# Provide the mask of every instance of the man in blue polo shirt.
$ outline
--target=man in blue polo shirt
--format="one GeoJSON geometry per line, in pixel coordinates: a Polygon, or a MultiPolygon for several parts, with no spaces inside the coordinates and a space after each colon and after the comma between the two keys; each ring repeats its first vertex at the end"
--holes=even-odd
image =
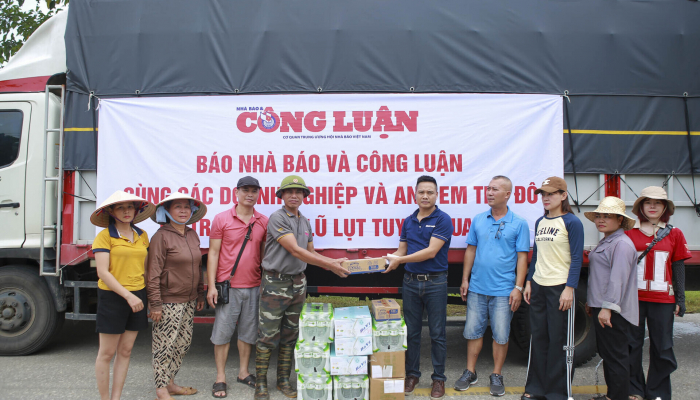
{"type": "Polygon", "coordinates": [[[431,399],[441,399],[445,396],[446,328],[448,251],[453,231],[453,227],[450,216],[443,212],[435,205],[438,191],[436,180],[429,176],[422,176],[417,179],[416,194],[417,210],[405,220],[402,228],[398,250],[391,256],[386,256],[390,263],[385,272],[393,270],[405,263],[405,273],[403,281],[403,297],[404,317],[407,328],[407,338],[405,392],[411,394],[419,380],[421,374],[419,365],[423,310],[427,309],[431,346],[431,355],[433,367],[431,399]]]}
{"type": "Polygon", "coordinates": [[[490,393],[495,396],[505,395],[505,388],[501,372],[507,354],[510,325],[513,314],[520,305],[523,287],[527,273],[527,255],[530,247],[528,222],[514,213],[506,206],[512,191],[512,183],[509,178],[500,175],[493,177],[487,188],[487,198],[490,210],[477,215],[472,221],[467,240],[468,247],[465,253],[462,283],[460,291],[462,299],[467,301],[467,317],[463,336],[468,340],[467,368],[455,384],[455,390],[466,390],[477,381],[475,366],[483,344],[483,336],[489,321],[492,328],[494,368],[490,378],[490,393]]]}

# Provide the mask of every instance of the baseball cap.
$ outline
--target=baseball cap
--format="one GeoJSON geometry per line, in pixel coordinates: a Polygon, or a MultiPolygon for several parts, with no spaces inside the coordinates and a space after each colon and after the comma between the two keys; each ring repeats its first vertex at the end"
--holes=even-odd
{"type": "Polygon", "coordinates": [[[534,194],[539,194],[544,191],[544,192],[553,193],[560,191],[567,192],[567,185],[566,181],[562,178],[554,176],[545,179],[542,183],[541,187],[536,190],[534,194]]]}
{"type": "Polygon", "coordinates": [[[254,178],[250,176],[247,176],[240,178],[238,182],[236,187],[239,188],[246,186],[252,186],[260,188],[261,187],[257,179],[254,178]]]}

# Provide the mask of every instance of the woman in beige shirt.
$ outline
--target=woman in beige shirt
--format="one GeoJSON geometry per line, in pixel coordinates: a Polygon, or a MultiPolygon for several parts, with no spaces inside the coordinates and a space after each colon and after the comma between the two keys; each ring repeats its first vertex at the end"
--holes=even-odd
{"type": "Polygon", "coordinates": [[[153,321],[152,345],[154,377],[157,397],[161,400],[172,399],[170,395],[189,395],[197,393],[197,389],[175,385],[174,378],[182,364],[183,359],[191,344],[195,309],[199,312],[204,306],[204,295],[202,265],[199,237],[194,230],[185,225],[199,221],[206,213],[206,206],[193,198],[181,193],[174,193],[157,204],[156,212],[152,219],[162,225],[152,238],[149,251],[147,274],[147,288],[150,316],[153,321]]]}

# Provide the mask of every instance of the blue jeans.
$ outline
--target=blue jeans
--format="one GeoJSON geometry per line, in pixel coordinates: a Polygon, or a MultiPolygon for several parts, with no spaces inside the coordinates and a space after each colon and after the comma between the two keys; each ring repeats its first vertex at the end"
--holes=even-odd
{"type": "Polygon", "coordinates": [[[510,325],[513,313],[509,304],[509,296],[489,296],[469,291],[467,298],[467,307],[465,328],[463,334],[466,340],[479,339],[483,337],[490,320],[493,339],[497,344],[504,345],[508,343],[510,329],[510,325]]]}
{"type": "Polygon", "coordinates": [[[437,276],[433,275],[429,277],[424,281],[419,281],[409,273],[405,273],[403,281],[403,299],[404,317],[407,329],[406,376],[420,377],[420,353],[423,310],[427,310],[429,330],[431,341],[431,354],[433,369],[432,379],[445,381],[446,347],[447,282],[447,272],[437,276]]]}

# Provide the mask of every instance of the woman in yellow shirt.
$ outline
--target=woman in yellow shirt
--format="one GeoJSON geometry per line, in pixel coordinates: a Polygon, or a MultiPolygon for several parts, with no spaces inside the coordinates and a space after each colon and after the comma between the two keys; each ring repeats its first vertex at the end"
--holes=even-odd
{"type": "Polygon", "coordinates": [[[144,305],[147,299],[144,274],[149,243],[147,233],[133,225],[144,220],[155,211],[155,207],[144,199],[118,190],[101,204],[91,216],[91,221],[94,225],[106,228],[97,235],[92,246],[96,261],[98,277],[98,300],[96,320],[96,330],[99,334],[99,349],[95,366],[98,389],[102,400],[119,399],[124,385],[130,360],[130,356],[138,331],[148,328],[148,319],[144,305]],[[115,355],[112,390],[110,396],[110,362],[115,355]]]}

